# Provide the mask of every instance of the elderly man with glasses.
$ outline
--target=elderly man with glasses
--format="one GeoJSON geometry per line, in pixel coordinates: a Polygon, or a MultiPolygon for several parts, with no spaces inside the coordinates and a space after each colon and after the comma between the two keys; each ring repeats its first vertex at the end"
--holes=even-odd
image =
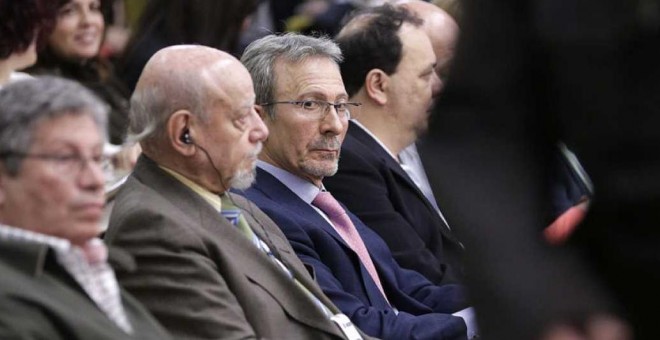
{"type": "Polygon", "coordinates": [[[385,339],[466,339],[466,325],[463,319],[450,315],[466,307],[462,287],[455,285],[436,286],[416,272],[399,267],[384,241],[333,198],[323,185],[323,178],[336,172],[341,144],[346,133],[350,115],[357,114],[360,104],[350,102],[343,83],[338,64],[343,59],[338,46],[327,38],[315,38],[292,34],[279,36],[271,35],[254,42],[247,48],[242,58],[254,81],[258,111],[270,132],[259,157],[256,183],[244,193],[273,219],[284,232],[299,257],[312,272],[327,296],[361,329],[368,335],[385,339]]]}
{"type": "MultiPolygon", "coordinates": [[[[228,193],[229,188],[245,188],[252,184],[257,155],[269,132],[254,108],[255,96],[250,75],[237,59],[224,52],[206,46],[180,45],[162,49],[151,58],[141,75],[132,98],[131,134],[144,136],[141,142],[143,153],[135,169],[118,194],[106,238],[109,243],[127,250],[137,258],[137,270],[131,271],[124,267],[117,267],[120,282],[151,310],[176,337],[187,339],[351,339],[332,321],[343,316],[313,280],[278,227],[253,204],[239,196],[228,193]]],[[[353,336],[362,337],[352,326],[353,336]]]]}
{"type": "Polygon", "coordinates": [[[119,287],[113,269],[107,264],[107,248],[97,236],[101,231],[100,221],[104,205],[103,148],[107,110],[102,103],[83,87],[71,81],[49,77],[18,81],[0,90],[0,274],[0,339],[169,339],[168,335],[145,309],[119,287]]]}

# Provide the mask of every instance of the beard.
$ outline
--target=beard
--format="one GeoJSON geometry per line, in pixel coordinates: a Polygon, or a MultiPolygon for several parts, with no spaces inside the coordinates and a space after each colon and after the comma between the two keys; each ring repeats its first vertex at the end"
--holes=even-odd
{"type": "Polygon", "coordinates": [[[256,160],[258,155],[262,149],[262,143],[259,143],[253,152],[252,152],[246,157],[250,160],[251,164],[247,169],[243,169],[236,172],[233,177],[229,181],[229,186],[234,189],[241,190],[247,189],[254,183],[256,176],[256,160]]]}
{"type": "Polygon", "coordinates": [[[338,159],[333,159],[335,160],[319,161],[314,160],[310,161],[304,161],[301,165],[301,170],[305,173],[315,178],[320,178],[332,176],[338,171],[338,159]]]}
{"type": "MultiPolygon", "coordinates": [[[[306,159],[301,162],[300,167],[303,172],[316,178],[321,178],[331,176],[337,173],[338,167],[339,152],[336,157],[329,155],[320,160],[314,159],[306,159]]],[[[320,139],[314,142],[310,146],[311,149],[333,149],[340,150],[341,144],[340,138],[337,136],[320,139]]]]}
{"type": "Polygon", "coordinates": [[[254,183],[256,176],[256,168],[254,167],[250,169],[241,170],[236,173],[229,182],[229,186],[234,189],[241,190],[247,189],[254,183]]]}

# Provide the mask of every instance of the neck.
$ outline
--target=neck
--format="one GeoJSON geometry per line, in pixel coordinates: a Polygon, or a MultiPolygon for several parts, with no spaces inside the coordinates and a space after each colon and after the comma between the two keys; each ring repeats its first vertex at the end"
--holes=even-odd
{"type": "Polygon", "coordinates": [[[261,152],[258,157],[260,160],[273,166],[288,172],[293,175],[301,178],[311,183],[320,188],[322,185],[322,178],[314,177],[305,173],[301,173],[290,168],[285,167],[276,162],[270,157],[266,151],[267,147],[264,147],[264,151],[261,152]]]}
{"type": "Polygon", "coordinates": [[[0,85],[2,85],[6,84],[9,80],[10,74],[14,71],[10,66],[7,60],[2,60],[4,61],[0,61],[0,85]]]}
{"type": "Polygon", "coordinates": [[[354,117],[374,135],[378,138],[383,145],[394,155],[398,155],[404,148],[414,142],[414,138],[410,136],[401,129],[401,124],[395,120],[395,116],[386,110],[382,109],[374,110],[367,107],[361,110],[359,117],[354,117]]]}
{"type": "Polygon", "coordinates": [[[196,162],[189,159],[185,159],[169,157],[165,157],[153,158],[149,155],[146,156],[150,157],[156,164],[175,172],[182,177],[211,192],[219,195],[223,193],[227,190],[224,186],[219,174],[207,162],[203,161],[196,162]]]}

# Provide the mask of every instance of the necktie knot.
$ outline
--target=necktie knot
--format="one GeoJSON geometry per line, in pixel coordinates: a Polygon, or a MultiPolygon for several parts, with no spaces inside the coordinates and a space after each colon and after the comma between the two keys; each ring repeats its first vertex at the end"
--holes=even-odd
{"type": "Polygon", "coordinates": [[[320,191],[312,202],[313,205],[317,207],[329,216],[331,219],[345,214],[345,210],[343,208],[339,203],[329,192],[325,191],[320,191]]]}

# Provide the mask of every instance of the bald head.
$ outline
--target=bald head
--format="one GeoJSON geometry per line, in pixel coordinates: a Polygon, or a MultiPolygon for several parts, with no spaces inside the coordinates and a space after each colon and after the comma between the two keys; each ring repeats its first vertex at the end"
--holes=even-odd
{"type": "Polygon", "coordinates": [[[145,67],[131,99],[131,133],[142,135],[141,144],[145,155],[160,165],[172,170],[209,191],[219,194],[231,188],[245,188],[253,182],[256,158],[262,143],[268,135],[268,131],[254,109],[255,99],[253,83],[247,69],[233,56],[210,47],[183,45],[162,49],[151,58],[145,67]]]}
{"type": "Polygon", "coordinates": [[[139,79],[131,100],[131,120],[129,128],[129,133],[133,138],[142,139],[146,142],[163,137],[164,124],[170,115],[179,110],[187,110],[203,119],[208,105],[231,100],[230,96],[225,90],[231,86],[227,81],[235,75],[246,76],[247,72],[237,59],[227,53],[210,47],[195,45],[178,45],[162,49],[152,56],[146,65],[139,79]],[[208,94],[213,94],[212,99],[208,94]]]}
{"type": "Polygon", "coordinates": [[[411,11],[421,18],[424,22],[422,28],[428,36],[431,41],[436,57],[437,64],[436,69],[441,76],[444,73],[453,55],[455,46],[458,36],[458,26],[454,19],[446,12],[437,6],[433,4],[420,0],[400,0],[395,2],[395,5],[404,7],[411,11]]]}

